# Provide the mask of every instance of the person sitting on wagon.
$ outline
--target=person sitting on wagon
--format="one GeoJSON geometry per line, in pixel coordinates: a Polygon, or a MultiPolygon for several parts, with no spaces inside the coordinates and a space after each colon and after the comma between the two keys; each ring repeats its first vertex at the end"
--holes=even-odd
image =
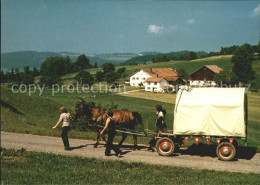
{"type": "Polygon", "coordinates": [[[106,121],[105,125],[103,129],[100,133],[102,135],[107,128],[108,132],[108,139],[106,145],[105,155],[108,156],[112,155],[111,154],[111,149],[113,149],[118,157],[121,155],[121,151],[114,145],[113,144],[113,140],[116,134],[115,127],[115,123],[113,119],[113,113],[114,112],[110,111],[107,113],[108,117],[106,120],[106,121]]]}
{"type": "MultiPolygon", "coordinates": [[[[157,128],[156,133],[156,137],[159,137],[160,133],[160,131],[166,131],[167,127],[164,119],[166,114],[166,110],[163,109],[161,105],[156,105],[156,111],[157,109],[156,116],[156,126],[157,128]]],[[[151,147],[153,146],[154,148],[156,140],[153,138],[148,144],[148,150],[154,151],[155,150],[151,147]]]]}
{"type": "Polygon", "coordinates": [[[158,138],[160,134],[160,131],[165,131],[167,128],[165,121],[166,110],[163,109],[161,105],[156,105],[156,110],[157,110],[156,114],[157,120],[156,118],[156,123],[157,131],[156,129],[157,135],[158,138]]]}

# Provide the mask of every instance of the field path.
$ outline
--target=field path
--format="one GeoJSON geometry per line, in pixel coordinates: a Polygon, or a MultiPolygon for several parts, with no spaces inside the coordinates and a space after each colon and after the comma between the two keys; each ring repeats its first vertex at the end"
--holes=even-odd
{"type": "Polygon", "coordinates": [[[186,153],[182,151],[178,154],[174,156],[167,157],[159,156],[157,152],[146,151],[148,150],[144,145],[140,145],[138,150],[132,151],[128,148],[122,148],[123,155],[120,157],[112,156],[106,157],[104,154],[105,148],[103,144],[97,148],[93,148],[94,141],[78,139],[70,139],[70,144],[73,149],[72,151],[64,151],[62,142],[60,138],[56,137],[42,136],[26,134],[3,132],[1,132],[1,146],[4,148],[19,149],[24,148],[28,151],[36,151],[52,153],[63,155],[74,156],[86,157],[109,160],[123,161],[130,162],[138,162],[150,164],[161,165],[178,166],[187,167],[195,169],[204,169],[235,172],[249,173],[251,172],[260,174],[260,153],[255,153],[248,159],[239,156],[237,161],[226,162],[218,160],[218,157],[208,155],[204,156],[191,153],[186,153]]]}

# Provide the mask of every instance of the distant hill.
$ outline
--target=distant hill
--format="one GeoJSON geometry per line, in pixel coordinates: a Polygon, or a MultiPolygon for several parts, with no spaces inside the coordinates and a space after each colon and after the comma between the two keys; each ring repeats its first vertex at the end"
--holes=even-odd
{"type": "MultiPolygon", "coordinates": [[[[145,52],[141,53],[137,56],[130,59],[120,64],[123,65],[134,65],[138,63],[141,64],[147,62],[149,63],[155,59],[160,59],[162,61],[166,61],[167,57],[169,60],[169,61],[173,59],[174,57],[178,59],[179,59],[181,55],[183,55],[190,51],[180,51],[176,52],[163,53],[153,52],[145,52]]],[[[195,52],[198,58],[199,58],[208,54],[209,53],[207,53],[203,51],[198,51],[200,52],[195,52]]]]}
{"type": "Polygon", "coordinates": [[[27,51],[20,51],[18,52],[2,53],[1,56],[1,67],[3,71],[5,71],[9,70],[13,67],[14,68],[23,69],[24,66],[27,66],[39,68],[42,62],[47,58],[53,56],[68,56],[70,57],[72,61],[76,59],[79,55],[80,54],[68,52],[47,52],[27,51]]]}
{"type": "MultiPolygon", "coordinates": [[[[14,68],[23,69],[23,67],[27,66],[39,68],[41,64],[46,58],[54,56],[59,56],[63,57],[68,56],[70,57],[72,62],[75,62],[78,56],[83,53],[62,52],[48,52],[26,51],[17,51],[19,52],[2,53],[1,56],[1,67],[3,71],[7,71],[11,69],[12,67],[14,68]]],[[[123,62],[133,57],[137,56],[137,54],[127,53],[113,53],[111,54],[105,54],[85,55],[89,58],[90,62],[90,63],[94,64],[96,61],[100,67],[103,63],[110,62],[116,65],[118,65],[123,62]]]]}

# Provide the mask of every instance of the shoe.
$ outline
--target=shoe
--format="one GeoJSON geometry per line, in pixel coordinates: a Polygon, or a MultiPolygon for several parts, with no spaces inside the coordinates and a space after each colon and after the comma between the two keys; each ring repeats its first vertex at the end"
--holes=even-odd
{"type": "Polygon", "coordinates": [[[122,155],[121,152],[121,151],[117,153],[116,156],[119,157],[122,155]]]}
{"type": "Polygon", "coordinates": [[[64,150],[68,151],[73,150],[69,147],[65,147],[64,150]]]}
{"type": "Polygon", "coordinates": [[[111,156],[111,154],[105,154],[105,156],[111,156]]]}
{"type": "Polygon", "coordinates": [[[148,152],[150,149],[153,153],[155,150],[150,146],[148,148],[148,152]]]}

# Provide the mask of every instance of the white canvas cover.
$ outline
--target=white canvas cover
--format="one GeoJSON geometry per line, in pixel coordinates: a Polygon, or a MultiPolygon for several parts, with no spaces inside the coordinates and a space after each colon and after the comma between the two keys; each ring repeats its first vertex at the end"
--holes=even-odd
{"type": "Polygon", "coordinates": [[[174,113],[173,134],[178,135],[195,135],[218,136],[225,136],[242,137],[246,137],[245,103],[245,88],[192,88],[188,90],[180,89],[177,95],[174,113]]]}

